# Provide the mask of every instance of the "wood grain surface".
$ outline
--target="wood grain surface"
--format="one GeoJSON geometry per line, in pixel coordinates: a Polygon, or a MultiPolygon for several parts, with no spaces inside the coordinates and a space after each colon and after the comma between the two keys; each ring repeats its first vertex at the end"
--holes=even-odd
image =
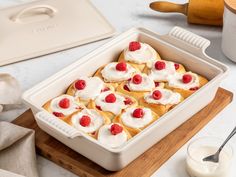
{"type": "Polygon", "coordinates": [[[37,153],[52,161],[70,171],[82,177],[88,176],[105,177],[116,177],[120,176],[125,177],[143,177],[150,176],[180,148],[194,135],[202,128],[211,120],[232,101],[233,94],[225,89],[219,88],[219,89],[214,100],[208,105],[164,138],[144,153],[122,170],[118,172],[111,172],[106,170],[79,154],[72,150],[55,139],[40,129],[37,125],[30,110],[27,111],[12,122],[18,125],[29,128],[34,129],[36,134],[36,145],[37,153]]]}

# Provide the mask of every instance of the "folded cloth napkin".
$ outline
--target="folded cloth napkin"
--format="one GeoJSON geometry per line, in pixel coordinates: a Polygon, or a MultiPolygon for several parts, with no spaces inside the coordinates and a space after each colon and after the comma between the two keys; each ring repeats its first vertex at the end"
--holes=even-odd
{"type": "MultiPolygon", "coordinates": [[[[36,162],[35,145],[35,140],[34,131],[26,128],[20,127],[11,123],[5,122],[0,122],[0,169],[2,169],[8,171],[27,177],[38,177],[36,162]]],[[[1,175],[1,173],[7,173],[4,171],[0,171],[0,175],[2,177],[7,177],[7,175],[1,175]]]]}
{"type": "Polygon", "coordinates": [[[11,107],[16,108],[16,105],[19,105],[21,102],[21,89],[18,82],[15,78],[10,75],[6,73],[0,73],[0,112],[4,111],[4,108],[7,107],[8,107],[9,110],[11,107]]]}

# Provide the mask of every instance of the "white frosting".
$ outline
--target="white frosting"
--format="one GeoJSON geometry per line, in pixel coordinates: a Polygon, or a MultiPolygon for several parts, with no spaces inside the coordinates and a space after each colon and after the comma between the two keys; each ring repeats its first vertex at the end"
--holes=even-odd
{"type": "Polygon", "coordinates": [[[161,92],[162,96],[159,100],[155,100],[152,96],[152,92],[145,94],[144,98],[147,103],[162,104],[162,105],[173,104],[178,104],[181,100],[181,95],[179,93],[171,91],[171,90],[160,88],[156,89],[153,91],[158,90],[161,92]]]}
{"type": "Polygon", "coordinates": [[[201,160],[206,157],[215,153],[218,149],[218,147],[208,146],[202,146],[195,148],[191,153],[191,158],[189,155],[187,158],[187,169],[188,173],[192,176],[201,177],[227,177],[232,176],[228,174],[230,174],[231,158],[227,151],[226,151],[223,149],[220,154],[219,158],[219,162],[217,163],[206,161],[201,160]]]}
{"type": "Polygon", "coordinates": [[[81,98],[85,100],[91,99],[95,99],[95,97],[97,97],[101,92],[101,91],[104,87],[104,82],[98,77],[88,77],[84,76],[86,77],[80,77],[79,80],[85,80],[86,84],[85,88],[81,90],[77,90],[75,87],[76,90],[75,95],[76,98],[81,98]]]}
{"type": "Polygon", "coordinates": [[[125,102],[125,97],[122,96],[111,91],[107,91],[102,93],[95,99],[95,103],[96,105],[101,107],[102,111],[107,111],[111,112],[116,115],[120,114],[122,110],[123,109],[127,107],[127,105],[125,105],[124,100],[125,102]],[[105,101],[105,97],[110,94],[112,93],[115,94],[116,98],[116,101],[113,103],[108,103],[105,101]]]}
{"type": "Polygon", "coordinates": [[[127,61],[133,62],[139,64],[146,64],[150,65],[152,62],[157,60],[157,54],[155,50],[149,45],[145,43],[139,43],[141,44],[141,48],[139,50],[131,51],[130,52],[129,48],[128,48],[124,50],[124,59],[127,61]]]}
{"type": "Polygon", "coordinates": [[[141,128],[145,126],[150,123],[153,119],[152,112],[149,108],[142,108],[144,113],[143,117],[141,118],[135,118],[132,116],[133,112],[136,108],[130,108],[126,109],[124,113],[121,115],[121,119],[124,125],[125,125],[132,128],[141,128]]]}
{"type": "Polygon", "coordinates": [[[127,70],[125,71],[120,71],[116,70],[116,64],[117,66],[118,62],[113,62],[108,64],[107,64],[101,72],[102,75],[105,81],[112,82],[117,82],[127,80],[132,77],[132,76],[136,70],[131,66],[132,65],[127,64],[127,70]]]}
{"type": "Polygon", "coordinates": [[[155,89],[155,84],[153,80],[148,76],[145,74],[140,74],[142,77],[142,82],[139,84],[135,84],[132,82],[132,78],[130,81],[128,81],[127,87],[130,89],[128,90],[135,91],[151,91],[154,87],[155,89]]]}
{"type": "Polygon", "coordinates": [[[128,140],[128,137],[125,131],[124,130],[120,133],[116,135],[111,134],[110,129],[112,124],[110,125],[105,125],[100,128],[98,134],[98,141],[103,144],[103,145],[108,146],[112,148],[116,148],[121,146],[122,145],[128,140]]]}
{"type": "Polygon", "coordinates": [[[92,133],[96,131],[104,124],[104,120],[102,116],[95,110],[91,109],[84,109],[80,112],[77,112],[79,113],[73,115],[71,121],[73,126],[77,129],[86,133],[92,133]],[[80,120],[82,117],[83,116],[89,116],[91,120],[90,125],[85,127],[80,125],[80,120]]]}
{"type": "Polygon", "coordinates": [[[170,87],[179,88],[186,90],[188,90],[195,87],[199,87],[199,79],[198,75],[191,72],[186,72],[185,74],[190,74],[192,77],[192,81],[188,83],[184,83],[182,82],[182,78],[184,74],[176,73],[176,74],[169,79],[169,85],[170,87]]]}
{"type": "Polygon", "coordinates": [[[58,112],[62,113],[66,116],[69,115],[78,110],[78,107],[82,106],[76,102],[74,97],[73,97],[69,95],[62,95],[58,97],[53,99],[52,100],[50,104],[51,111],[54,112],[58,112]],[[59,105],[59,103],[62,99],[66,98],[70,100],[70,104],[69,108],[64,109],[63,107],[62,109],[59,105]]]}
{"type": "Polygon", "coordinates": [[[165,69],[159,70],[158,71],[155,67],[155,63],[157,62],[153,62],[150,72],[150,77],[152,77],[154,81],[168,81],[176,72],[176,70],[173,62],[167,61],[162,60],[163,63],[164,61],[166,65],[165,69]]]}

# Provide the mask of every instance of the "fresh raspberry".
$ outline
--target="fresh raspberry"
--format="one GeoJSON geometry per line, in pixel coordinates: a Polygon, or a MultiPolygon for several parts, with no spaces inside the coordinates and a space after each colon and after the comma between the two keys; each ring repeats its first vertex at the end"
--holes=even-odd
{"type": "Polygon", "coordinates": [[[155,83],[155,87],[156,87],[160,86],[160,82],[153,82],[155,83]]]}
{"type": "Polygon", "coordinates": [[[70,100],[67,98],[62,98],[64,99],[60,100],[59,105],[61,108],[66,109],[70,107],[70,100]]]}
{"type": "Polygon", "coordinates": [[[144,115],[144,113],[143,109],[139,108],[138,108],[134,110],[132,116],[135,118],[142,118],[144,115]]]}
{"type": "Polygon", "coordinates": [[[78,80],[75,84],[75,88],[79,90],[83,90],[86,86],[86,84],[85,80],[78,80]]]}
{"type": "Polygon", "coordinates": [[[175,66],[175,70],[178,70],[180,66],[178,63],[175,63],[174,66],[175,66]]]}
{"type": "Polygon", "coordinates": [[[106,87],[102,89],[101,92],[105,92],[110,90],[110,88],[108,87],[106,87]]]}
{"type": "Polygon", "coordinates": [[[126,97],[124,103],[126,104],[124,105],[129,105],[133,104],[133,100],[132,102],[131,98],[126,97]]]}
{"type": "Polygon", "coordinates": [[[110,131],[112,135],[116,135],[122,132],[123,131],[123,127],[117,124],[113,124],[110,129],[110,131]]]}
{"type": "Polygon", "coordinates": [[[58,112],[53,112],[53,116],[54,115],[57,117],[64,117],[66,116],[62,113],[58,112]]]}
{"type": "Polygon", "coordinates": [[[105,101],[108,103],[114,103],[116,100],[116,96],[112,93],[110,94],[109,94],[105,97],[105,101]]]}
{"type": "Polygon", "coordinates": [[[192,87],[194,88],[191,88],[188,90],[195,91],[199,89],[199,87],[192,87]]]}
{"type": "Polygon", "coordinates": [[[80,120],[79,122],[81,126],[85,127],[89,126],[91,122],[91,118],[89,116],[83,115],[80,120]]]}
{"type": "Polygon", "coordinates": [[[141,44],[139,42],[135,41],[131,42],[129,44],[129,50],[131,51],[135,51],[140,49],[141,48],[141,44]]]}
{"type": "Polygon", "coordinates": [[[156,100],[157,100],[161,99],[162,95],[162,94],[159,90],[156,90],[152,93],[152,97],[156,100]]]}
{"type": "Polygon", "coordinates": [[[124,87],[124,90],[129,91],[130,91],[130,90],[127,85],[124,85],[123,89],[124,87]]]}
{"type": "Polygon", "coordinates": [[[102,111],[101,106],[96,105],[96,108],[101,111],[102,111]]]}
{"type": "Polygon", "coordinates": [[[137,74],[133,76],[132,81],[134,84],[140,84],[142,81],[142,76],[138,74],[137,74]]]}
{"type": "Polygon", "coordinates": [[[127,64],[124,62],[119,62],[121,63],[116,64],[116,70],[119,71],[126,71],[127,69],[127,64]]]}
{"type": "Polygon", "coordinates": [[[192,80],[192,76],[189,74],[184,74],[182,78],[182,82],[186,84],[191,82],[192,80]]]}
{"type": "Polygon", "coordinates": [[[165,69],[166,65],[165,62],[161,61],[157,61],[155,64],[155,69],[157,70],[161,70],[165,69]]]}

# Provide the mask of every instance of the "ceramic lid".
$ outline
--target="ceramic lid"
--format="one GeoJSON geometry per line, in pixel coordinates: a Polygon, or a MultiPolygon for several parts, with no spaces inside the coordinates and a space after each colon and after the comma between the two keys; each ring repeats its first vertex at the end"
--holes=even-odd
{"type": "Polygon", "coordinates": [[[225,6],[231,11],[236,14],[236,0],[225,0],[225,6]]]}
{"type": "Polygon", "coordinates": [[[4,9],[0,11],[0,22],[1,26],[0,31],[0,65],[3,65],[47,54],[80,45],[112,36],[115,32],[115,30],[88,0],[42,0],[22,5],[4,9]]]}

